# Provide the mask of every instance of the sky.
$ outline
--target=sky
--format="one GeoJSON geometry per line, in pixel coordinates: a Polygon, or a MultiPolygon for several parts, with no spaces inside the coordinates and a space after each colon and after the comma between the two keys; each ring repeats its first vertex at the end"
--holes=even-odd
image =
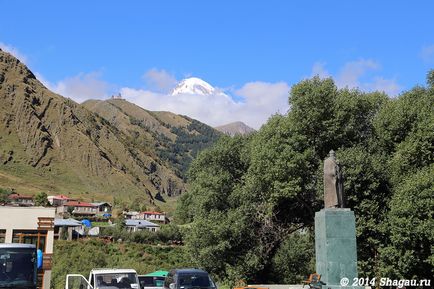
{"type": "Polygon", "coordinates": [[[105,99],[120,92],[124,98],[150,110],[167,110],[192,117],[214,126],[240,120],[257,129],[274,113],[284,113],[289,109],[288,98],[292,85],[312,76],[333,77],[338,87],[358,88],[364,91],[384,91],[392,98],[417,85],[425,85],[426,72],[434,67],[434,1],[300,1],[251,0],[169,1],[162,0],[134,1],[85,0],[65,1],[18,1],[1,1],[0,34],[0,48],[13,54],[26,64],[47,87],[80,103],[87,99],[105,99]],[[201,78],[224,93],[203,97],[197,95],[171,96],[170,91],[179,81],[189,77],[201,78]]]}

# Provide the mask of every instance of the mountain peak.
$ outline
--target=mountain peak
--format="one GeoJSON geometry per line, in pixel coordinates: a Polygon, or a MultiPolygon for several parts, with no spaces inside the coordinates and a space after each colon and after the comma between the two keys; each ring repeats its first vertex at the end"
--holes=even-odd
{"type": "Polygon", "coordinates": [[[240,135],[247,135],[256,131],[256,130],[248,126],[244,123],[240,121],[236,121],[228,124],[216,127],[214,128],[226,134],[231,136],[240,135]]]}
{"type": "Polygon", "coordinates": [[[195,77],[191,77],[183,80],[172,90],[171,95],[188,94],[209,95],[215,93],[215,88],[208,83],[201,79],[195,77]]]}

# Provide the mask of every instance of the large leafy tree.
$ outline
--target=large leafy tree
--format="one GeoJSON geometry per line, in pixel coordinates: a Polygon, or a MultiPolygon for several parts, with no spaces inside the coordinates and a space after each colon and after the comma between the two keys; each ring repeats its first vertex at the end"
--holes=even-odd
{"type": "MultiPolygon", "coordinates": [[[[255,134],[247,138],[223,138],[213,148],[200,154],[190,169],[190,191],[181,198],[177,219],[189,223],[191,230],[187,237],[187,245],[198,266],[204,267],[221,279],[235,282],[241,278],[251,282],[298,282],[312,270],[312,266],[284,266],[286,260],[288,264],[299,264],[297,259],[303,259],[306,264],[312,264],[313,253],[310,249],[312,239],[310,233],[313,225],[314,213],[322,207],[323,186],[322,181],[323,160],[331,149],[335,150],[344,168],[345,184],[349,207],[355,210],[358,245],[360,276],[377,276],[392,264],[392,260],[385,257],[386,252],[397,257],[400,253],[413,254],[404,250],[402,244],[396,241],[401,236],[397,226],[394,232],[392,222],[398,223],[409,216],[424,223],[423,228],[427,227],[424,217],[432,215],[433,207],[427,206],[428,213],[422,216],[412,211],[413,207],[400,207],[400,195],[408,195],[401,190],[417,195],[417,191],[410,191],[410,185],[403,185],[402,181],[422,183],[423,194],[429,197],[431,183],[418,175],[433,163],[434,116],[433,115],[433,85],[426,88],[418,87],[392,100],[382,93],[364,93],[357,90],[338,89],[332,79],[322,79],[315,77],[294,85],[289,96],[290,111],[285,115],[275,115],[255,134]]],[[[410,236],[415,242],[412,250],[421,250],[422,264],[432,264],[432,257],[420,248],[426,244],[410,236]]],[[[422,199],[413,205],[422,210],[427,198],[422,199]]],[[[402,266],[402,272],[413,273],[402,266]]],[[[409,266],[413,269],[422,265],[409,266]]]]}
{"type": "Polygon", "coordinates": [[[422,279],[429,278],[434,275],[434,164],[431,164],[406,178],[400,185],[392,199],[388,225],[388,230],[390,234],[390,243],[382,249],[382,272],[384,276],[389,276],[397,278],[422,279]]]}

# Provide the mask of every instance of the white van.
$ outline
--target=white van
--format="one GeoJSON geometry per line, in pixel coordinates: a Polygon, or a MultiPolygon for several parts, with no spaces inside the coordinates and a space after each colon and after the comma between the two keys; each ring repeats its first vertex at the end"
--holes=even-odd
{"type": "Polygon", "coordinates": [[[89,275],[89,279],[87,279],[83,276],[79,274],[68,274],[66,278],[66,282],[65,289],[116,289],[127,288],[140,289],[137,273],[134,269],[92,269],[89,275]]]}

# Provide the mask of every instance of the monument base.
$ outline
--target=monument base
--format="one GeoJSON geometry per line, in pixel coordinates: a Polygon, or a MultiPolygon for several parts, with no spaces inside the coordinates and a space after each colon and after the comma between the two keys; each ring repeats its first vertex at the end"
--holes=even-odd
{"type": "Polygon", "coordinates": [[[357,279],[357,255],[356,242],[355,219],[354,213],[349,208],[325,208],[315,214],[315,243],[316,265],[316,272],[321,275],[321,281],[325,283],[322,287],[327,289],[356,288],[363,288],[358,286],[356,287],[351,286],[355,277],[357,279]],[[348,282],[347,286],[341,286],[341,278],[348,278],[348,282]]]}

